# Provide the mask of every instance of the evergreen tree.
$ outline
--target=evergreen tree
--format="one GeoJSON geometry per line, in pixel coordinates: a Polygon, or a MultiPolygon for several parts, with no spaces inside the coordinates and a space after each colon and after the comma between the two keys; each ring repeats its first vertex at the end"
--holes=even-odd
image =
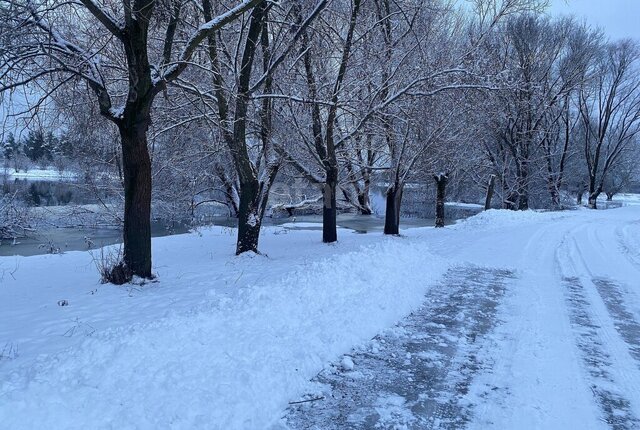
{"type": "Polygon", "coordinates": [[[52,160],[52,151],[56,144],[56,139],[53,133],[49,132],[45,135],[43,131],[41,129],[34,131],[29,131],[28,136],[23,141],[22,146],[24,154],[32,161],[35,162],[43,159],[52,160]]]}
{"type": "Polygon", "coordinates": [[[15,138],[14,133],[9,133],[6,139],[3,143],[1,148],[3,157],[8,160],[14,159],[19,153],[19,145],[15,138]]]}

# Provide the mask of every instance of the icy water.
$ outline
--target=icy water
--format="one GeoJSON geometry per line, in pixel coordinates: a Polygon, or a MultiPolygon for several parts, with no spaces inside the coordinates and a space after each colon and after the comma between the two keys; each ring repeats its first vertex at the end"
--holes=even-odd
{"type": "MultiPolygon", "coordinates": [[[[54,228],[38,226],[35,232],[21,239],[0,241],[0,256],[22,255],[27,256],[70,251],[83,251],[122,242],[121,230],[115,226],[81,226],[63,222],[54,228]]],[[[87,205],[94,205],[100,201],[109,201],[110,197],[107,191],[89,187],[78,182],[61,180],[43,180],[21,179],[11,180],[4,176],[2,182],[4,193],[16,193],[29,206],[44,209],[45,226],[49,211],[55,214],[61,209],[75,205],[80,209],[87,205]]],[[[359,233],[383,232],[384,219],[378,215],[365,216],[354,214],[339,214],[337,222],[339,227],[349,229],[359,233]]],[[[264,217],[263,226],[279,226],[293,230],[322,230],[322,215],[301,215],[290,217],[264,217]]],[[[152,236],[157,237],[187,233],[192,227],[190,223],[161,220],[155,220],[152,224],[152,236]]],[[[446,210],[446,223],[451,223],[477,213],[480,208],[448,206],[446,210]]],[[[200,224],[229,227],[236,227],[237,219],[224,216],[207,216],[200,224]]],[[[433,218],[410,217],[401,219],[401,228],[432,226],[434,222],[433,218]]],[[[426,214],[432,214],[435,208],[428,205],[422,211],[426,214]]],[[[407,207],[414,206],[408,200],[407,207]]]]}
{"type": "MultiPolygon", "coordinates": [[[[82,227],[64,227],[62,228],[50,228],[40,229],[30,237],[21,238],[14,241],[8,240],[0,241],[0,256],[20,255],[27,256],[70,251],[82,251],[119,243],[122,241],[120,229],[115,227],[86,228],[82,227]]],[[[361,233],[383,232],[384,220],[374,216],[363,216],[347,214],[338,215],[338,226],[361,233]]],[[[293,230],[315,230],[320,231],[322,227],[322,217],[310,215],[287,218],[265,218],[263,226],[279,226],[293,230]]],[[[186,233],[192,228],[188,225],[176,222],[169,222],[157,221],[152,223],[152,236],[157,237],[186,233]]],[[[210,225],[228,227],[236,227],[238,219],[226,217],[210,217],[210,225]]],[[[401,227],[417,227],[433,225],[433,219],[413,219],[401,220],[401,227]]]]}
{"type": "MultiPolygon", "coordinates": [[[[0,241],[0,256],[22,255],[27,256],[70,251],[83,251],[122,242],[120,228],[112,227],[87,228],[83,227],[41,228],[30,237],[18,239],[14,242],[10,240],[0,241]]],[[[349,229],[359,233],[369,233],[382,232],[384,227],[384,219],[373,215],[367,216],[352,214],[339,214],[337,223],[339,227],[349,229]]],[[[306,215],[297,217],[281,218],[264,218],[263,226],[279,226],[293,230],[315,230],[320,231],[322,227],[322,217],[314,215],[306,215]]],[[[159,220],[152,223],[152,236],[157,237],[186,233],[192,228],[185,223],[169,222],[159,220]]],[[[401,219],[401,228],[430,226],[434,224],[434,219],[414,218],[401,219]]],[[[219,216],[207,218],[208,224],[216,226],[231,227],[236,227],[238,219],[227,217],[219,216]]],[[[448,211],[449,215],[446,222],[451,223],[458,219],[463,219],[478,212],[474,210],[457,210],[453,208],[448,211]]]]}
{"type": "MultiPolygon", "coordinates": [[[[58,253],[69,251],[85,251],[122,242],[122,234],[119,228],[113,227],[86,228],[82,227],[65,227],[39,230],[29,237],[13,240],[0,240],[0,256],[9,256],[16,255],[27,256],[58,253]]],[[[171,224],[155,221],[152,225],[152,237],[158,237],[189,232],[187,227],[178,223],[171,224]]]]}

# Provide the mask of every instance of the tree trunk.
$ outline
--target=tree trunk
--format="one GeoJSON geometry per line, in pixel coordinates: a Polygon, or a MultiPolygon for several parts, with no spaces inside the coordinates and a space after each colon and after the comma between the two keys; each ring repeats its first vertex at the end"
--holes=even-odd
{"type": "Polygon", "coordinates": [[[372,213],[369,194],[369,184],[365,180],[365,186],[362,190],[358,190],[358,194],[357,196],[359,207],[360,213],[363,215],[371,215],[372,213]]]}
{"type": "Polygon", "coordinates": [[[587,188],[585,184],[580,184],[577,193],[576,205],[582,205],[583,203],[583,195],[587,188]]]}
{"type": "Polygon", "coordinates": [[[436,182],[437,193],[436,194],[436,208],[435,227],[439,228],[444,227],[445,223],[445,194],[448,177],[446,174],[441,174],[437,175],[434,175],[434,179],[436,182]]]}
{"type": "Polygon", "coordinates": [[[529,200],[528,177],[528,167],[526,163],[523,163],[520,174],[517,180],[518,192],[518,203],[517,210],[529,210],[529,200]]]}
{"type": "Polygon", "coordinates": [[[601,192],[597,190],[594,192],[590,192],[589,194],[588,203],[588,207],[591,209],[597,209],[597,199],[600,193],[601,192]]]}
{"type": "Polygon", "coordinates": [[[151,161],[147,144],[147,133],[151,120],[151,106],[156,95],[151,77],[151,67],[148,60],[147,43],[148,19],[151,15],[153,4],[149,3],[149,8],[144,11],[137,11],[133,16],[141,19],[133,18],[127,22],[127,29],[124,41],[124,49],[127,57],[128,79],[128,94],[121,120],[117,124],[121,136],[123,177],[124,181],[124,217],[123,236],[124,246],[123,259],[125,274],[120,280],[128,282],[133,274],[145,278],[152,278],[151,239],[151,194],[152,188],[151,161]]]}
{"type": "Polygon", "coordinates": [[[516,210],[519,197],[518,193],[514,190],[515,191],[511,191],[505,200],[503,200],[503,208],[505,209],[512,210],[516,210]]]}
{"type": "Polygon", "coordinates": [[[150,120],[146,119],[136,123],[124,121],[132,126],[121,125],[119,129],[122,141],[124,188],[125,203],[124,208],[124,227],[123,231],[124,247],[124,263],[130,275],[135,275],[145,278],[151,278],[151,224],[150,220],[151,212],[151,163],[147,146],[146,131],[150,120]]]}
{"type": "Polygon", "coordinates": [[[610,192],[606,192],[607,200],[608,201],[612,201],[612,199],[615,194],[615,193],[610,192]]]}
{"type": "Polygon", "coordinates": [[[259,212],[260,187],[257,180],[255,181],[249,181],[241,184],[240,189],[240,205],[238,213],[238,231],[236,255],[246,252],[258,252],[258,244],[262,218],[259,212]]]}
{"type": "Polygon", "coordinates": [[[551,200],[552,207],[556,208],[560,208],[561,204],[560,198],[559,187],[556,179],[551,176],[549,176],[547,180],[548,182],[547,184],[551,200]]]}
{"type": "Polygon", "coordinates": [[[386,206],[385,217],[384,234],[389,235],[399,235],[399,230],[400,212],[403,189],[402,185],[396,184],[388,188],[386,195],[386,206]]]}
{"type": "Polygon", "coordinates": [[[552,207],[556,208],[560,208],[561,204],[560,199],[560,195],[557,189],[555,188],[554,188],[550,190],[552,207]]]}
{"type": "Polygon", "coordinates": [[[490,175],[489,183],[488,184],[486,196],[484,209],[487,210],[491,209],[491,203],[495,188],[495,183],[496,175],[490,175]]]}
{"type": "Polygon", "coordinates": [[[332,243],[337,241],[337,224],[336,181],[335,176],[332,174],[328,176],[323,188],[323,243],[332,243]]]}
{"type": "Polygon", "coordinates": [[[593,183],[595,181],[591,181],[589,192],[588,203],[588,207],[591,209],[597,209],[597,199],[600,194],[601,194],[602,190],[602,186],[595,187],[593,183]]]}

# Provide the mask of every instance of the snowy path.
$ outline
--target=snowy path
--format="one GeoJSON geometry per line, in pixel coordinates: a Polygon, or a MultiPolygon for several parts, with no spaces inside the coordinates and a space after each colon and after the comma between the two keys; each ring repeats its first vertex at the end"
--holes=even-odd
{"type": "Polygon", "coordinates": [[[393,428],[428,429],[437,428],[454,429],[461,428],[469,419],[471,405],[460,403],[476,373],[491,364],[477,360],[478,352],[485,347],[486,336],[496,322],[496,307],[512,274],[507,271],[463,267],[450,270],[440,286],[433,289],[423,307],[358,350],[352,352],[346,362],[325,370],[315,379],[322,391],[305,396],[304,402],[291,407],[287,417],[288,425],[295,429],[393,428]]]}
{"type": "Polygon", "coordinates": [[[471,391],[479,410],[469,428],[598,428],[631,429],[640,426],[640,368],[637,355],[640,333],[637,280],[638,273],[637,254],[630,250],[637,249],[637,212],[626,209],[615,212],[616,218],[605,212],[572,214],[554,221],[526,227],[514,240],[512,264],[517,267],[518,279],[498,316],[505,322],[496,330],[497,348],[488,354],[496,359],[493,370],[485,375],[480,375],[471,391]],[[489,391],[493,383],[502,389],[489,391]]]}
{"type": "Polygon", "coordinates": [[[314,378],[319,385],[316,391],[302,398],[323,399],[291,406],[285,419],[291,429],[354,428],[421,428],[629,429],[640,428],[640,285],[636,280],[640,274],[640,228],[637,211],[627,209],[616,212],[583,213],[545,214],[545,222],[519,223],[510,228],[508,219],[496,226],[473,232],[473,238],[460,247],[459,234],[474,228],[473,223],[445,233],[434,247],[451,259],[499,269],[481,269],[488,273],[501,273],[499,268],[513,269],[515,276],[506,283],[504,295],[492,296],[491,288],[497,280],[481,276],[474,290],[479,296],[469,295],[464,303],[455,300],[462,280],[474,277],[474,269],[459,268],[445,277],[439,290],[430,290],[428,297],[437,302],[442,299],[454,306],[472,309],[481,297],[495,302],[483,325],[471,318],[464,330],[475,330],[481,335],[476,343],[469,345],[468,339],[456,332],[460,327],[448,321],[441,331],[459,342],[444,349],[436,342],[421,342],[419,356],[409,349],[409,340],[423,333],[430,338],[434,330],[429,324],[439,315],[449,315],[430,302],[399,325],[400,336],[392,330],[353,350],[354,371],[346,371],[337,363],[314,378]],[[385,340],[384,349],[375,347],[380,339],[385,340]],[[427,367],[431,372],[417,372],[419,366],[427,367]]]}

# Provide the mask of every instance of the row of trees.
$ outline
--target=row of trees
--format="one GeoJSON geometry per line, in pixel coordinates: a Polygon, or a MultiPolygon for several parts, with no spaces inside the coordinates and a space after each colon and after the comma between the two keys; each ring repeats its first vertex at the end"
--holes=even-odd
{"type": "Polygon", "coordinates": [[[1,156],[7,161],[15,160],[22,155],[26,156],[32,162],[50,162],[57,156],[68,157],[73,153],[70,142],[66,137],[59,138],[51,131],[46,132],[39,128],[38,130],[30,131],[24,136],[20,137],[15,137],[13,133],[8,133],[4,141],[0,141],[1,156]]]}
{"type": "Polygon", "coordinates": [[[80,147],[120,141],[117,156],[108,157],[121,174],[124,190],[124,257],[119,269],[129,276],[151,277],[150,221],[152,196],[163,201],[157,190],[178,189],[204,201],[222,201],[238,219],[237,253],[258,250],[260,229],[269,198],[282,182],[303,182],[318,193],[292,202],[290,208],[316,201],[322,202],[324,243],[337,241],[336,217],[339,205],[352,207],[364,214],[371,214],[370,188],[383,182],[386,188],[385,234],[398,234],[403,193],[408,185],[430,182],[437,185],[440,209],[447,183],[463,184],[476,198],[486,190],[499,196],[505,208],[526,209],[537,202],[560,207],[564,190],[587,188],[591,207],[616,172],[631,171],[640,124],[639,51],[633,41],[608,42],[600,32],[567,18],[551,19],[543,14],[544,0],[472,0],[463,5],[447,0],[334,0],[282,1],[82,0],[9,0],[0,7],[0,93],[27,87],[32,93],[34,111],[51,99],[66,128],[92,138],[78,139],[80,147]]]}
{"type": "Polygon", "coordinates": [[[485,137],[483,144],[486,157],[491,162],[507,193],[507,207],[525,209],[529,207],[532,167],[544,170],[545,180],[553,207],[560,207],[560,194],[568,172],[577,185],[579,196],[587,189],[589,197],[588,205],[595,209],[597,200],[607,182],[614,179],[615,174],[629,170],[628,160],[635,158],[637,151],[637,135],[640,130],[640,78],[638,65],[640,56],[637,43],[627,40],[612,42],[605,41],[599,32],[569,19],[551,20],[532,15],[525,15],[509,21],[505,29],[508,42],[502,49],[497,45],[492,60],[507,71],[514,90],[494,93],[493,101],[498,104],[488,126],[494,132],[485,137]]]}

